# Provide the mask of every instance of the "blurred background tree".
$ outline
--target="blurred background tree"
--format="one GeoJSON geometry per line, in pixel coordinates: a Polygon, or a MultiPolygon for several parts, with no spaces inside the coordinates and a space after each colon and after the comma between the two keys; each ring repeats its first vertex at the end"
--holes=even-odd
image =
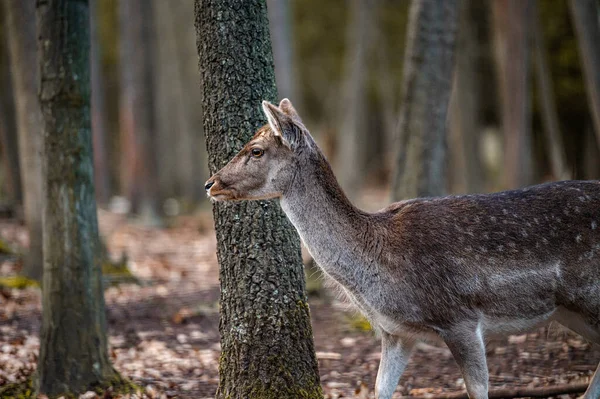
{"type": "Polygon", "coordinates": [[[576,29],[581,61],[583,66],[584,77],[586,82],[586,91],[588,95],[588,101],[595,131],[597,139],[600,143],[600,48],[597,41],[600,36],[600,23],[599,19],[600,7],[596,0],[569,0],[572,19],[576,29]]]}
{"type": "MultiPolygon", "coordinates": [[[[15,209],[20,208],[22,201],[21,173],[20,172],[17,134],[12,83],[12,78],[8,42],[8,38],[6,32],[0,32],[0,84],[2,96],[0,98],[0,140],[2,144],[1,152],[2,168],[0,172],[2,183],[0,190],[5,206],[15,209]]],[[[4,14],[6,5],[0,8],[0,22],[3,26],[7,26],[7,18],[4,14]]]]}
{"type": "Polygon", "coordinates": [[[156,62],[154,55],[156,50],[153,32],[156,28],[153,16],[153,3],[141,0],[119,1],[120,62],[119,66],[121,71],[120,92],[120,125],[122,133],[121,164],[123,191],[130,202],[134,211],[140,214],[143,222],[150,225],[159,225],[159,199],[157,179],[159,153],[156,124],[156,115],[154,106],[156,101],[156,91],[153,73],[156,62]]]}
{"type": "Polygon", "coordinates": [[[103,66],[103,51],[100,32],[100,22],[99,9],[97,0],[89,0],[90,18],[91,53],[90,57],[91,71],[91,109],[92,129],[93,147],[95,152],[94,157],[94,165],[95,175],[94,183],[96,190],[96,198],[99,205],[107,206],[111,193],[111,189],[109,171],[107,161],[107,150],[108,118],[105,99],[106,93],[105,80],[103,66]]]}
{"type": "Polygon", "coordinates": [[[155,42],[154,83],[156,87],[154,111],[156,119],[158,136],[157,149],[169,149],[165,151],[159,151],[158,162],[158,176],[159,198],[163,204],[168,201],[163,209],[168,215],[192,209],[204,198],[204,180],[200,177],[208,175],[208,168],[202,123],[202,93],[198,85],[198,56],[195,46],[194,13],[193,1],[187,0],[162,1],[154,0],[155,42]],[[176,198],[176,202],[167,199],[176,198]]]}
{"type": "MultiPolygon", "coordinates": [[[[41,281],[42,273],[43,254],[42,247],[42,164],[41,160],[42,140],[42,123],[40,107],[37,96],[39,87],[35,14],[35,4],[31,2],[24,2],[11,0],[3,2],[6,17],[5,21],[8,34],[11,66],[12,85],[15,108],[17,135],[7,133],[6,138],[18,138],[18,147],[11,148],[11,156],[16,152],[19,156],[21,176],[21,186],[23,190],[24,219],[29,233],[29,250],[24,260],[23,275],[41,281]]],[[[9,161],[4,163],[12,166],[14,161],[9,161]]],[[[5,173],[10,176],[15,171],[5,173]]],[[[7,148],[14,143],[8,142],[7,148]]]]}
{"type": "Polygon", "coordinates": [[[441,2],[435,0],[413,1],[411,5],[406,49],[402,98],[397,136],[394,179],[392,181],[392,198],[397,201],[404,199],[444,195],[446,191],[446,177],[444,171],[446,163],[447,141],[447,115],[452,85],[458,12],[458,0],[452,0],[441,2]]]}

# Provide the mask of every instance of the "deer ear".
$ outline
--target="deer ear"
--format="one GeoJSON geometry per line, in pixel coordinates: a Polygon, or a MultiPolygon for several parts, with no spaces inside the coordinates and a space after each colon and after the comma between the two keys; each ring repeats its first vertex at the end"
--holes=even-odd
{"type": "Polygon", "coordinates": [[[287,115],[293,120],[298,123],[302,123],[302,121],[299,115],[293,106],[290,100],[286,98],[285,98],[280,102],[279,106],[280,110],[287,115]]]}
{"type": "Polygon", "coordinates": [[[288,148],[293,149],[299,141],[301,132],[293,119],[285,113],[278,107],[272,104],[267,101],[263,101],[262,104],[263,110],[268,120],[270,126],[275,135],[281,137],[282,141],[288,148]]]}

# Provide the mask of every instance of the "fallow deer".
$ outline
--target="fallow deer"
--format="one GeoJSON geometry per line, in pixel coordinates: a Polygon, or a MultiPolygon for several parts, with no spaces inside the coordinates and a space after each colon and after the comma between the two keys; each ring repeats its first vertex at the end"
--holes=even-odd
{"type": "MultiPolygon", "coordinates": [[[[205,189],[212,200],[249,200],[279,198],[280,205],[315,260],[325,273],[339,283],[345,292],[382,335],[382,355],[375,385],[376,398],[390,399],[417,341],[440,336],[452,353],[462,372],[469,397],[475,399],[488,398],[488,377],[484,341],[490,334],[516,333],[555,320],[596,344],[600,344],[600,181],[568,181],[544,184],[501,193],[412,199],[395,203],[376,213],[367,213],[353,206],[341,189],[329,164],[289,101],[285,99],[277,106],[263,101],[263,109],[268,121],[230,162],[207,181],[205,189]]],[[[600,398],[600,371],[596,372],[583,398],[596,399],[600,398]]]]}

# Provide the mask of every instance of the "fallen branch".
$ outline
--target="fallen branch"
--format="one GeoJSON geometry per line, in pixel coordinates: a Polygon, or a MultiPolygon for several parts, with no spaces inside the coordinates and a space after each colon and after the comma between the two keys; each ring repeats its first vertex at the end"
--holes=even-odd
{"type": "MultiPolygon", "coordinates": [[[[494,389],[489,392],[488,399],[514,398],[528,397],[535,398],[544,398],[561,395],[583,393],[588,388],[588,383],[576,383],[572,384],[567,384],[530,388],[526,387],[494,389]]],[[[428,394],[420,396],[408,396],[404,398],[417,399],[468,399],[468,396],[466,392],[445,393],[428,394]]]]}

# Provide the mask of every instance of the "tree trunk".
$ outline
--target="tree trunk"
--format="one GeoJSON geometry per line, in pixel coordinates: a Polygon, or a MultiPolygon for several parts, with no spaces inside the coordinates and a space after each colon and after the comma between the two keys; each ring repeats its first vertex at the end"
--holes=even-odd
{"type": "MultiPolygon", "coordinates": [[[[12,77],[9,52],[7,48],[8,40],[4,37],[9,34],[8,29],[3,28],[3,39],[0,47],[0,140],[2,144],[2,161],[4,169],[4,176],[8,204],[16,209],[18,214],[21,208],[23,199],[20,173],[18,143],[18,138],[15,117],[15,107],[13,94],[12,77]]],[[[0,9],[3,13],[2,24],[5,27],[7,18],[4,12],[6,9],[0,9]]]]}
{"type": "Polygon", "coordinates": [[[300,99],[298,93],[296,66],[294,59],[294,43],[291,37],[292,29],[293,25],[290,4],[290,0],[267,0],[267,4],[271,41],[272,41],[275,71],[278,92],[281,98],[288,98],[295,102],[300,103],[300,99]]]}
{"type": "Polygon", "coordinates": [[[458,10],[458,0],[439,1],[435,0],[413,0],[410,10],[403,81],[403,86],[398,137],[398,152],[392,184],[392,196],[394,200],[418,197],[443,195],[446,190],[445,178],[446,150],[446,122],[451,91],[458,10]]]}
{"type": "Polygon", "coordinates": [[[44,165],[44,266],[42,326],[40,336],[40,353],[37,372],[37,389],[39,393],[54,397],[80,394],[95,387],[117,382],[120,378],[110,363],[108,355],[103,290],[101,276],[101,263],[93,177],[93,160],[90,118],[90,38],[88,2],[79,0],[48,0],[36,2],[39,33],[38,45],[40,62],[41,84],[39,99],[42,113],[45,142],[42,156],[44,165]]]}
{"type": "Polygon", "coordinates": [[[339,119],[337,123],[339,129],[337,133],[339,147],[336,158],[336,172],[341,186],[351,199],[355,200],[366,179],[367,147],[371,132],[367,127],[367,109],[368,104],[366,100],[367,62],[368,51],[373,34],[374,4],[373,0],[351,0],[350,21],[347,26],[347,34],[344,65],[346,69],[343,84],[342,99],[337,103],[341,106],[339,119]]]}
{"type": "Polygon", "coordinates": [[[105,82],[102,75],[102,52],[99,34],[99,26],[98,5],[97,0],[89,0],[90,14],[91,48],[91,94],[92,132],[94,155],[94,182],[96,193],[96,199],[100,205],[107,205],[110,198],[110,183],[109,179],[110,171],[108,167],[106,151],[107,149],[107,128],[106,123],[108,118],[105,103],[105,82]]]}
{"type": "Polygon", "coordinates": [[[456,72],[454,78],[454,85],[450,108],[450,138],[455,143],[451,147],[451,157],[453,164],[450,172],[454,179],[454,191],[461,193],[477,193],[484,189],[484,181],[483,168],[480,155],[480,134],[482,129],[481,116],[483,112],[481,105],[481,84],[479,71],[480,47],[476,26],[478,19],[478,0],[463,0],[461,5],[456,54],[456,72]]]}
{"type": "Polygon", "coordinates": [[[389,84],[395,80],[391,70],[390,59],[387,49],[388,48],[386,35],[383,31],[381,26],[376,26],[375,37],[374,43],[377,43],[374,50],[376,59],[377,88],[377,92],[382,120],[383,132],[381,140],[382,142],[378,153],[368,155],[379,157],[380,166],[383,171],[383,176],[389,176],[390,166],[393,163],[395,152],[393,147],[395,142],[395,133],[397,122],[397,101],[399,96],[393,84],[389,84]]]}
{"type": "Polygon", "coordinates": [[[22,275],[41,281],[43,268],[42,233],[42,168],[40,156],[43,143],[40,108],[37,97],[39,84],[39,72],[37,67],[36,42],[35,4],[31,1],[7,0],[3,2],[7,16],[7,23],[9,34],[9,46],[14,89],[19,140],[19,151],[22,186],[24,190],[24,212],[26,224],[29,232],[29,250],[25,258],[22,275]]]}
{"type": "Polygon", "coordinates": [[[578,174],[582,179],[589,180],[595,180],[600,178],[600,162],[597,161],[600,159],[600,143],[595,133],[590,121],[590,125],[584,130],[584,144],[581,165],[582,170],[578,174]]]}
{"type": "Polygon", "coordinates": [[[541,117],[545,135],[545,140],[549,149],[548,154],[550,161],[551,168],[554,178],[562,180],[571,178],[560,128],[555,99],[551,74],[546,53],[546,48],[540,21],[539,12],[537,8],[537,0],[532,1],[531,23],[534,43],[535,74],[537,86],[539,93],[539,100],[541,113],[541,117]]]}
{"type": "MultiPolygon", "coordinates": [[[[159,146],[162,150],[162,155],[159,160],[159,195],[162,201],[172,197],[182,198],[179,164],[180,152],[179,154],[180,135],[185,127],[185,116],[181,101],[183,95],[179,82],[180,78],[175,46],[175,38],[171,27],[170,10],[173,4],[162,0],[153,0],[155,15],[155,38],[156,42],[155,61],[155,80],[156,96],[154,108],[156,116],[158,140],[159,146]]],[[[175,1],[176,7],[180,3],[175,1]]],[[[178,25],[184,25],[180,21],[178,25]]]]}
{"type": "Polygon", "coordinates": [[[207,177],[206,156],[202,130],[202,104],[201,91],[195,86],[190,85],[189,81],[196,81],[198,72],[198,55],[195,49],[195,40],[193,3],[188,0],[172,0],[168,2],[161,0],[154,0],[157,45],[155,74],[156,96],[155,112],[157,119],[158,140],[161,151],[159,174],[160,194],[161,199],[172,197],[182,200],[183,204],[194,205],[205,196],[203,184],[207,177]]]}
{"type": "Polygon", "coordinates": [[[531,120],[529,88],[529,62],[530,40],[529,30],[531,5],[530,0],[496,0],[492,2],[500,89],[502,100],[502,122],[505,140],[504,150],[505,188],[515,188],[528,185],[532,182],[531,120]]]}
{"type": "Polygon", "coordinates": [[[591,110],[592,118],[598,143],[600,143],[600,47],[599,43],[600,39],[600,7],[597,0],[570,0],[569,4],[578,39],[580,54],[582,61],[589,105],[591,110]]]}
{"type": "MultiPolygon", "coordinates": [[[[179,136],[185,127],[185,121],[184,110],[181,104],[182,94],[180,90],[177,62],[174,38],[172,34],[169,18],[169,10],[172,5],[171,1],[167,2],[163,0],[153,0],[155,15],[155,38],[156,42],[155,61],[155,82],[156,94],[154,108],[156,116],[158,140],[159,146],[162,150],[162,155],[159,160],[159,195],[162,201],[175,197],[179,199],[182,195],[180,184],[180,172],[178,167],[180,155],[178,149],[180,140],[179,136]]],[[[197,80],[197,67],[193,79],[197,80]]],[[[193,27],[193,21],[189,24],[193,27]]]]}
{"type": "MultiPolygon", "coordinates": [[[[276,201],[252,201],[233,203],[215,203],[213,208],[217,238],[217,252],[220,265],[221,309],[220,331],[221,335],[220,381],[216,398],[322,398],[315,355],[298,237],[276,201]]],[[[273,101],[277,97],[265,0],[196,0],[196,31],[203,93],[204,129],[206,133],[210,172],[214,173],[228,162],[266,121],[261,112],[262,99],[273,101]]]]}
{"type": "Polygon", "coordinates": [[[120,67],[122,71],[121,91],[122,89],[121,109],[122,133],[125,138],[122,167],[127,175],[125,179],[125,189],[136,210],[145,224],[152,225],[160,224],[157,176],[158,151],[154,113],[154,83],[152,69],[154,63],[153,54],[153,19],[152,2],[141,0],[119,1],[119,18],[121,46],[120,51],[120,67]]]}

